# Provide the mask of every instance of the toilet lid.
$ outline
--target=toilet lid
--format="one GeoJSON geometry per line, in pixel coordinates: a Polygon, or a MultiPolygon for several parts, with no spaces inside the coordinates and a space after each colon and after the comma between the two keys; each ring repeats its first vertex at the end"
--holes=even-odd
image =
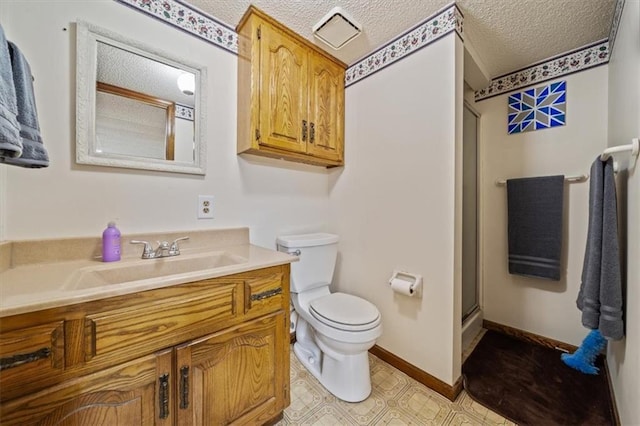
{"type": "Polygon", "coordinates": [[[359,297],[338,292],[327,295],[312,301],[309,310],[312,316],[325,324],[333,327],[339,329],[351,331],[368,330],[376,326],[380,323],[380,315],[378,309],[371,303],[359,297]]]}

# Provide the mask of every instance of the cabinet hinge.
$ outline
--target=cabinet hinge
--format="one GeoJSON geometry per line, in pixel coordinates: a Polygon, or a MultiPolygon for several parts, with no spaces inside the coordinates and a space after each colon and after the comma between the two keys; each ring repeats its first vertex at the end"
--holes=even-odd
{"type": "Polygon", "coordinates": [[[261,28],[258,28],[257,31],[257,39],[260,40],[261,38],[261,28]]]}
{"type": "Polygon", "coordinates": [[[260,141],[258,140],[260,140],[260,135],[261,137],[259,129],[255,129],[255,136],[256,140],[260,141]]]}

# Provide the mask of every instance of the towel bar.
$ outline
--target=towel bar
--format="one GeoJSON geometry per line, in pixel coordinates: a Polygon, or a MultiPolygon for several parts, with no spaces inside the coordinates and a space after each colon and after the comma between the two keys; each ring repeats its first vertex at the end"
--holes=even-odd
{"type": "MultiPolygon", "coordinates": [[[[581,175],[569,176],[565,176],[565,181],[570,183],[579,182],[583,182],[587,180],[588,180],[589,176],[588,174],[583,174],[581,175]]],[[[505,186],[508,179],[498,179],[500,180],[496,180],[495,184],[498,186],[505,186]]]]}
{"type": "MultiPolygon", "coordinates": [[[[638,138],[633,138],[631,144],[627,145],[622,145],[609,148],[605,149],[599,158],[603,161],[608,160],[613,154],[628,151],[630,151],[631,160],[629,166],[630,169],[634,168],[640,152],[640,143],[638,138]]],[[[614,162],[614,171],[618,169],[616,160],[614,162]]]]}

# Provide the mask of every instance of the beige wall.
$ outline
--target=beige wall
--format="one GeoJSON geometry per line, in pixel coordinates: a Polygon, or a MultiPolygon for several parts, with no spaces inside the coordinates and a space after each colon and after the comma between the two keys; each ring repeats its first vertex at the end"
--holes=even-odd
{"type": "Polygon", "coordinates": [[[335,290],[353,293],[372,301],[382,313],[384,331],[377,344],[450,385],[459,377],[459,364],[454,366],[454,358],[459,358],[459,298],[460,277],[453,273],[458,250],[456,228],[459,220],[456,215],[458,178],[455,165],[460,161],[456,118],[462,97],[456,102],[457,91],[462,89],[462,51],[459,39],[453,33],[346,89],[346,167],[330,172],[330,230],[340,235],[339,262],[334,281],[335,290]],[[423,294],[421,299],[393,294],[387,283],[395,268],[424,276],[423,294]],[[456,74],[456,60],[460,69],[456,74]]]}
{"type": "MultiPolygon", "coordinates": [[[[626,337],[618,342],[612,342],[608,348],[608,364],[611,375],[619,413],[623,425],[640,425],[640,336],[640,163],[639,161],[631,173],[619,173],[617,185],[622,218],[626,217],[626,238],[623,237],[623,247],[626,239],[626,307],[625,313],[626,337]]],[[[640,2],[626,0],[609,68],[609,131],[608,146],[631,144],[631,138],[640,138],[640,2]]],[[[621,165],[625,169],[626,155],[618,155],[621,165]]],[[[621,227],[624,235],[624,219],[621,227]]]]}
{"type": "Polygon", "coordinates": [[[588,220],[588,182],[567,184],[565,188],[565,213],[561,281],[550,281],[508,274],[507,265],[507,215],[506,188],[494,185],[496,180],[513,177],[540,176],[558,174],[572,175],[589,173],[590,166],[599,153],[606,147],[607,133],[607,70],[607,65],[565,77],[567,84],[567,111],[566,126],[512,135],[507,134],[507,94],[477,102],[474,106],[481,114],[480,150],[482,169],[480,196],[482,203],[481,215],[483,304],[485,319],[578,345],[587,332],[581,325],[580,313],[575,305],[580,283],[588,220]]]}
{"type": "Polygon", "coordinates": [[[234,226],[250,226],[252,242],[269,247],[275,247],[275,237],[280,233],[324,229],[328,215],[328,177],[326,169],[268,160],[253,160],[236,156],[236,56],[113,1],[4,1],[0,18],[8,38],[18,44],[30,62],[35,79],[36,100],[43,136],[52,164],[48,169],[32,170],[0,165],[0,186],[7,191],[0,203],[0,211],[5,227],[0,239],[24,239],[75,236],[99,236],[109,220],[116,220],[122,233],[199,229],[234,226]],[[75,162],[75,30],[73,22],[81,19],[181,57],[186,55],[208,68],[207,172],[206,177],[90,166],[77,166],[75,162]],[[215,196],[215,220],[198,220],[196,216],[198,194],[215,196]]]}

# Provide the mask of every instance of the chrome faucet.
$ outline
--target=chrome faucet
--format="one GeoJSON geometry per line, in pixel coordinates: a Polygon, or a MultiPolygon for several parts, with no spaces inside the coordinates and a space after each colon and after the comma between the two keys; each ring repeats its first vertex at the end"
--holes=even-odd
{"type": "Polygon", "coordinates": [[[180,254],[178,242],[180,241],[189,239],[188,235],[187,237],[182,237],[175,240],[170,244],[166,241],[158,241],[158,247],[154,251],[151,244],[147,241],[135,240],[130,241],[131,244],[144,244],[143,252],[141,258],[144,259],[152,259],[165,257],[176,256],[180,254]]]}

